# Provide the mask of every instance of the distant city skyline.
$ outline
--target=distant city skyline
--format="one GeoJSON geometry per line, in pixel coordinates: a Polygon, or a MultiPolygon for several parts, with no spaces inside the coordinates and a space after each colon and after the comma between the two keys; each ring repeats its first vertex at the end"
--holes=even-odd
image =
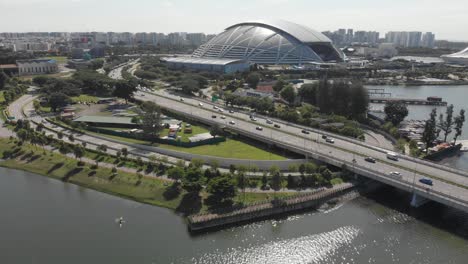
{"type": "Polygon", "coordinates": [[[272,18],[287,20],[310,27],[319,31],[333,31],[341,28],[381,32],[381,36],[390,31],[410,31],[433,32],[439,40],[468,41],[468,20],[466,16],[468,8],[464,0],[414,0],[410,1],[396,0],[384,3],[370,0],[357,0],[353,1],[333,0],[319,2],[304,0],[240,0],[233,2],[226,2],[210,0],[191,1],[187,0],[163,0],[159,1],[143,0],[126,1],[120,0],[101,0],[97,1],[87,0],[18,0],[12,1],[0,0],[0,9],[3,13],[0,17],[0,32],[112,32],[202,32],[208,34],[219,33],[232,24],[246,20],[268,19],[272,18]]]}

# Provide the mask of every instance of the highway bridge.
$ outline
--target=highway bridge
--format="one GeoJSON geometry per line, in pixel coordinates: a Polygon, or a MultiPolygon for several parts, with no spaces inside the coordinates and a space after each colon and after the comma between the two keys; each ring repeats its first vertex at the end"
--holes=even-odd
{"type": "Polygon", "coordinates": [[[141,100],[152,101],[167,110],[207,124],[218,124],[245,136],[290,150],[310,158],[317,160],[339,167],[344,167],[353,172],[413,193],[412,205],[418,206],[427,198],[459,209],[468,212],[468,173],[466,172],[403,155],[396,161],[387,159],[386,154],[388,150],[368,145],[360,141],[308,128],[309,134],[302,133],[302,128],[294,124],[290,124],[279,120],[272,120],[275,124],[279,124],[281,128],[275,128],[272,124],[268,124],[266,119],[260,118],[255,121],[251,120],[248,114],[239,112],[229,112],[230,109],[217,104],[215,109],[214,105],[202,102],[195,98],[186,97],[182,98],[177,95],[171,94],[165,91],[149,92],[139,91],[135,94],[135,98],[141,100]],[[423,178],[432,178],[433,186],[425,185],[418,181],[423,178]],[[334,143],[328,143],[322,138],[323,134],[334,138],[334,143]],[[376,159],[377,163],[369,163],[363,159],[368,156],[376,159]],[[402,176],[391,176],[390,172],[399,172],[402,176]],[[258,126],[262,126],[262,130],[257,130],[258,126]],[[223,115],[226,119],[220,119],[223,115]]]}

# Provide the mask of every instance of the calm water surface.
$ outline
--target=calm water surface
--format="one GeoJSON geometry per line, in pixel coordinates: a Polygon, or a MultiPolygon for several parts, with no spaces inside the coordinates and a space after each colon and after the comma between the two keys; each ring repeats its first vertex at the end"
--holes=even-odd
{"type": "Polygon", "coordinates": [[[408,195],[390,188],[365,198],[361,197],[347,202],[331,210],[306,213],[284,219],[267,221],[191,237],[187,231],[183,218],[166,209],[145,205],[100,193],[30,173],[0,168],[0,263],[210,263],[468,263],[468,218],[466,214],[433,204],[417,210],[407,209],[408,195]],[[121,229],[115,222],[115,218],[124,216],[127,221],[121,229]]]}

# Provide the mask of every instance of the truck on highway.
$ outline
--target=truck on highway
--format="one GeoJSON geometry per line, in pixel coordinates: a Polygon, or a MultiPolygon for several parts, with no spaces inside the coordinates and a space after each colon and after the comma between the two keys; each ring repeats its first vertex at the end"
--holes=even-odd
{"type": "Polygon", "coordinates": [[[391,160],[398,161],[399,156],[397,156],[399,155],[393,152],[387,152],[387,158],[391,160]]]}

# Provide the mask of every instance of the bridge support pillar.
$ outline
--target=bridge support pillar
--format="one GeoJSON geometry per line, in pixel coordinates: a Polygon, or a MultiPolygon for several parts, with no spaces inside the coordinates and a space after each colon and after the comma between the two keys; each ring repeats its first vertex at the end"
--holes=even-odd
{"type": "Polygon", "coordinates": [[[428,202],[429,202],[429,200],[423,197],[418,195],[415,193],[413,193],[411,203],[410,203],[412,207],[416,207],[416,208],[428,202]]]}

